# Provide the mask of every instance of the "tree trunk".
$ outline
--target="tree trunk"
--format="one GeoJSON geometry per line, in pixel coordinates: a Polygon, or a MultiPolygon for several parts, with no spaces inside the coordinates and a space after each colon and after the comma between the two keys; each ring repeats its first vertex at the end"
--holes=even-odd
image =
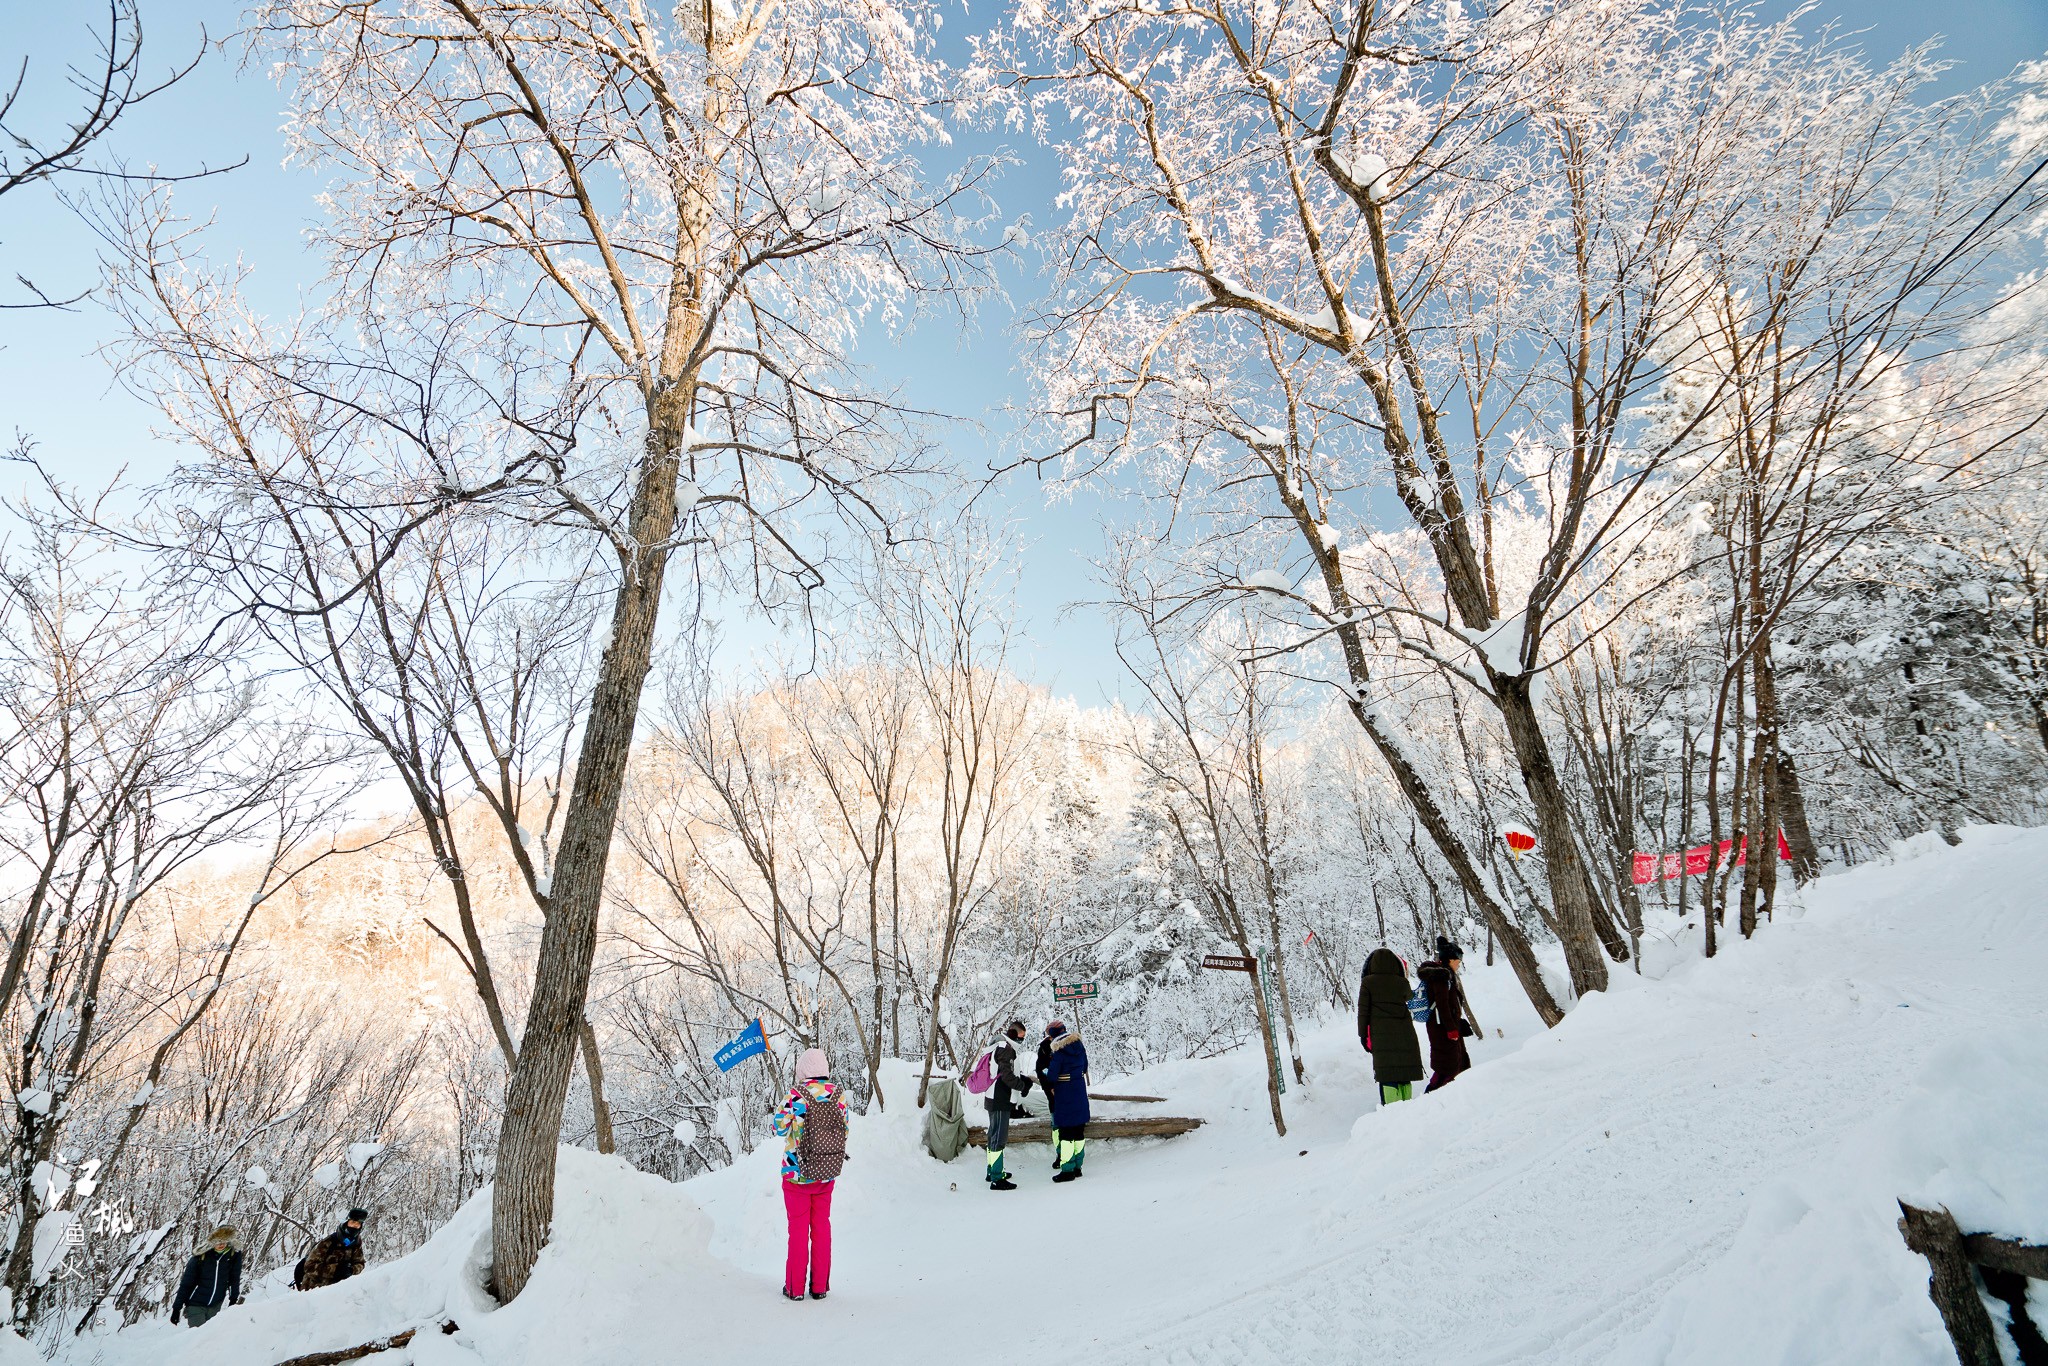
{"type": "Polygon", "coordinates": [[[1250,668],[1246,669],[1247,775],[1273,964],[1290,1061],[1297,1085],[1306,1085],[1305,1069],[1297,1036],[1283,953],[1283,938],[1278,907],[1279,888],[1271,844],[1265,783],[1263,743],[1257,727],[1257,699],[1250,668]]]}
{"type": "MultiPolygon", "coordinates": [[[[1266,1007],[1264,988],[1257,970],[1247,974],[1251,985],[1257,1021],[1261,1034],[1266,1064],[1267,1088],[1272,1119],[1278,1136],[1286,1136],[1286,1126],[1280,1098],[1282,1075],[1273,1022],[1266,1007]]],[[[1238,944],[1240,953],[1256,962],[1249,943],[1241,939],[1238,944]]]]}
{"type": "Polygon", "coordinates": [[[942,1028],[941,1005],[949,980],[953,954],[953,933],[950,928],[942,945],[942,957],[932,999],[931,1014],[931,1026],[924,1057],[916,1100],[916,1108],[923,1109],[926,1104],[930,1080],[937,1053],[942,1028]]]}
{"type": "MultiPolygon", "coordinates": [[[[317,1352],[292,1358],[278,1366],[340,1366],[344,1363],[404,1347],[415,1339],[420,1329],[408,1329],[391,1336],[344,1349],[317,1352]]],[[[446,1336],[457,1331],[457,1325],[452,1322],[442,1322],[440,1332],[446,1336]]]]}
{"type": "Polygon", "coordinates": [[[1596,911],[1597,899],[1579,855],[1569,806],[1529,695],[1529,675],[1494,676],[1496,696],[1537,822],[1554,911],[1575,994],[1606,990],[1608,983],[1607,954],[1621,962],[1628,950],[1608,919],[1596,911]]]}
{"type": "MultiPolygon", "coordinates": [[[[1371,685],[1371,675],[1358,626],[1348,622],[1337,631],[1351,684],[1348,706],[1388,765],[1417,819],[1421,821],[1472,903],[1479,907],[1503,946],[1519,982],[1547,1028],[1557,1024],[1564,1016],[1542,975],[1526,936],[1507,916],[1481,881],[1469,853],[1426,784],[1391,734],[1384,732],[1375,713],[1362,702],[1371,685]]],[[[1333,609],[1347,612],[1353,604],[1338,554],[1317,535],[1311,540],[1333,609]]],[[[1297,492],[1291,509],[1305,530],[1312,524],[1297,492]]]]}
{"type": "Polygon", "coordinates": [[[1782,825],[1791,857],[1791,868],[1797,885],[1803,886],[1819,875],[1821,864],[1818,848],[1810,827],[1803,791],[1793,760],[1783,748],[1781,731],[1780,742],[1776,752],[1775,775],[1778,786],[1782,825]]]}
{"type": "Polygon", "coordinates": [[[1429,833],[1468,896],[1483,913],[1518,980],[1546,1027],[1555,1026],[1564,1016],[1544,979],[1532,948],[1519,926],[1509,919],[1480,878],[1449,821],[1422,778],[1390,735],[1383,734],[1376,715],[1353,697],[1349,707],[1391,770],[1418,820],[1429,833]]]}
{"type": "Polygon", "coordinates": [[[523,1290],[552,1222],[560,1121],[578,1044],[593,963],[605,870],[659,614],[669,544],[677,519],[676,490],[684,419],[691,407],[690,386],[675,386],[650,404],[650,430],[642,472],[634,494],[628,534],[632,551],[615,598],[610,644],[604,652],[585,724],[536,964],[532,998],[500,1130],[492,1211],[493,1287],[501,1302],[509,1302],[523,1290]]]}
{"type": "Polygon", "coordinates": [[[1749,934],[1754,932],[1758,915],[1774,920],[1778,875],[1777,841],[1783,818],[1778,745],[1781,721],[1768,635],[1759,641],[1753,659],[1758,724],[1754,764],[1759,801],[1759,814],[1751,841],[1756,847],[1750,850],[1749,870],[1756,889],[1754,904],[1744,907],[1749,913],[1749,934]]]}
{"type": "Polygon", "coordinates": [[[580,1034],[581,1049],[591,1095],[597,1151],[603,1155],[616,1152],[611,1115],[606,1097],[603,1069],[594,1029],[587,1019],[583,1022],[580,1034]]]}
{"type": "MultiPolygon", "coordinates": [[[[1086,1127],[1089,1138],[1098,1140],[1149,1137],[1172,1137],[1194,1131],[1206,1122],[1199,1117],[1148,1117],[1092,1119],[1086,1127]]],[[[1008,1143],[1012,1145],[1027,1143],[1052,1143],[1056,1132],[1049,1123],[1037,1121],[1012,1123],[1008,1131],[1008,1143]]],[[[987,1130],[985,1126],[969,1126],[967,1133],[968,1146],[986,1147],[987,1130]]]]}

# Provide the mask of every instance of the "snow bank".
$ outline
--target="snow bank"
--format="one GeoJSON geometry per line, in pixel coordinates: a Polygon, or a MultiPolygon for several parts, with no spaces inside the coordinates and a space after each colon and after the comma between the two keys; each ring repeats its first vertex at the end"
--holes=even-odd
{"type": "Polygon", "coordinates": [[[779,1298],[782,1224],[774,1146],[680,1186],[581,1151],[564,1151],[555,1235],[521,1299],[501,1310],[482,1294],[489,1208],[480,1196],[420,1251],[335,1288],[232,1308],[198,1331],[154,1323],[79,1345],[72,1358],[115,1366],[260,1366],[451,1318],[460,1334],[428,1333],[372,1366],[608,1366],[688,1359],[728,1364],[787,1361],[790,1332],[823,1333],[841,1366],[951,1360],[1005,1332],[998,1305],[1028,1341],[1031,1287],[1058,1275],[1069,1352],[1099,1363],[1601,1363],[1852,1362],[1944,1366],[1953,1359],[1925,1291],[1926,1267],[1897,1238],[1895,1200],[1947,1204],[1969,1228],[2048,1238],[2048,1001],[2048,924],[2037,895],[2048,832],[1982,828],[1957,848],[1903,849],[1894,862],[1823,880],[1754,940],[1701,963],[1674,930],[1643,978],[1624,972],[1553,1031],[1540,1030],[1504,967],[1467,971],[1485,1032],[1473,1071],[1446,1090],[1380,1110],[1349,1018],[1334,1012],[1303,1034],[1310,1084],[1290,1088],[1285,1139],[1274,1134],[1255,1050],[1096,1078],[1096,1089],[1169,1096],[1165,1107],[1099,1106],[1100,1115],[1167,1110],[1209,1120],[1189,1137],[1091,1146],[1084,1182],[1052,1186],[1044,1148],[1012,1146],[1017,1192],[986,1191],[977,1149],[944,1166],[921,1153],[913,1071],[892,1063],[881,1080],[894,1109],[854,1120],[834,1210],[836,1261],[831,1299],[794,1305],[779,1298]]]}

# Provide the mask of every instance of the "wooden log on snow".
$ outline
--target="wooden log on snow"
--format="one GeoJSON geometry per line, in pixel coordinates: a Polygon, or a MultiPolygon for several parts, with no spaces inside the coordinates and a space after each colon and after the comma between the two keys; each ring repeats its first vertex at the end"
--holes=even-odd
{"type": "MultiPolygon", "coordinates": [[[[1089,1121],[1085,1133],[1089,1139],[1108,1139],[1179,1136],[1204,1125],[1200,1118],[1158,1117],[1101,1119],[1089,1121]]],[[[1054,1137],[1052,1127],[1045,1121],[1021,1121],[1011,1123],[1007,1142],[1012,1145],[1023,1143],[1050,1143],[1054,1137]]],[[[971,1126],[968,1131],[969,1146],[986,1147],[987,1131],[985,1126],[971,1126]]]]}
{"type": "Polygon", "coordinates": [[[1113,1094],[1089,1092],[1090,1100],[1109,1102],[1146,1103],[1164,1103],[1167,1098],[1154,1096],[1113,1094]]]}
{"type": "MultiPolygon", "coordinates": [[[[291,1358],[277,1366],[337,1366],[382,1352],[402,1348],[412,1341],[418,1330],[409,1329],[394,1335],[348,1348],[318,1352],[291,1358]]],[[[451,1321],[440,1324],[442,1334],[451,1334],[457,1331],[457,1325],[451,1321]]]]}
{"type": "Polygon", "coordinates": [[[2048,1280],[2048,1246],[2040,1246],[1987,1234],[1964,1234],[1964,1246],[1970,1260],[1980,1267],[2009,1272],[2039,1280],[2048,1280]]]}
{"type": "Polygon", "coordinates": [[[1984,1305],[1963,1236],[1953,1216],[1946,1209],[1924,1210],[1900,1202],[1899,1228],[1908,1248],[1928,1259],[1932,1272],[1928,1291],[1945,1324],[1961,1366],[2003,1366],[1990,1316],[1984,1305]]]}

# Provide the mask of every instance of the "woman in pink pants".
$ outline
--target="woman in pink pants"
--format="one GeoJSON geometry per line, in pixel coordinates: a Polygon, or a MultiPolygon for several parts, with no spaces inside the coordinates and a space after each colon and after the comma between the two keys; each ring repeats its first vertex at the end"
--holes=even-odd
{"type": "Polygon", "coordinates": [[[839,1088],[828,1079],[829,1065],[822,1050],[813,1047],[802,1054],[797,1065],[797,1082],[774,1117],[774,1131],[786,1140],[781,1175],[788,1230],[788,1248],[783,1291],[785,1298],[798,1302],[804,1298],[807,1275],[810,1298],[823,1300],[829,1291],[831,1258],[830,1208],[833,1186],[845,1159],[846,1107],[839,1088]]]}

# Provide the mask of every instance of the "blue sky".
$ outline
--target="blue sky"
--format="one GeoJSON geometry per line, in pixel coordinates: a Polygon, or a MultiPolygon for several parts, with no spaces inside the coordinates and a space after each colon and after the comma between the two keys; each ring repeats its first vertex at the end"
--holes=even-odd
{"type": "MultiPolygon", "coordinates": [[[[300,235],[315,213],[316,176],[282,168],[281,97],[262,70],[243,67],[237,44],[208,52],[195,73],[118,130],[110,150],[129,163],[182,171],[248,160],[242,169],[182,187],[178,200],[187,214],[215,219],[214,249],[238,251],[254,272],[251,290],[260,308],[285,314],[320,271],[300,235]]],[[[108,317],[88,302],[68,313],[0,311],[0,436],[30,435],[47,461],[82,483],[104,482],[124,465],[141,479],[163,468],[171,454],[152,438],[150,411],[115,386],[108,364],[95,352],[113,335],[108,317]]],[[[1045,505],[1026,474],[996,496],[1028,541],[1019,604],[1029,650],[1021,662],[1027,674],[1090,703],[1118,693],[1120,680],[1106,625],[1094,612],[1061,608],[1093,595],[1086,564],[1099,535],[1087,504],[1045,505]]],[[[1954,67],[1943,87],[1956,90],[2004,75],[2016,64],[2048,54],[2048,0],[1820,0],[1810,22],[1838,19],[1880,60],[1939,33],[1954,67]]],[[[864,348],[878,378],[903,385],[915,401],[974,419],[995,412],[1024,389],[1012,359],[1011,309],[999,301],[966,337],[942,321],[903,340],[864,348]]],[[[0,200],[0,277],[10,301],[21,296],[12,277],[25,274],[52,295],[75,293],[94,280],[93,242],[47,192],[27,191],[0,200]]],[[[11,75],[25,52],[34,62],[24,105],[51,109],[62,61],[88,58],[86,16],[101,17],[98,5],[0,0],[0,68],[11,75]]],[[[198,52],[202,31],[215,40],[232,38],[241,9],[235,0],[143,0],[151,69],[198,52]]],[[[1005,215],[1047,223],[1053,182],[1046,159],[1018,146],[1026,161],[998,189],[1005,215]]],[[[956,460],[977,469],[997,456],[989,436],[964,426],[951,439],[956,460]]],[[[1009,281],[1018,303],[1027,303],[1034,281],[1023,275],[1009,281]]],[[[974,22],[949,13],[948,39],[974,22]]]]}

